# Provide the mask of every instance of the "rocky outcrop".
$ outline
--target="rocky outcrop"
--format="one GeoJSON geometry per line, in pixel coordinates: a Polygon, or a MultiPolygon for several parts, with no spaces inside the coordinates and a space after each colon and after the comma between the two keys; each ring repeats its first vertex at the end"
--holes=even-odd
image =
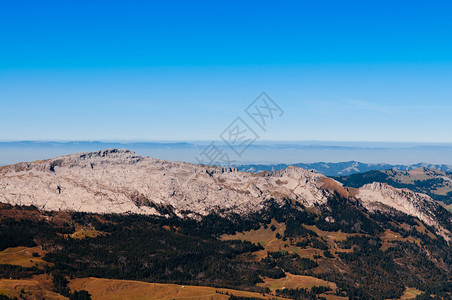
{"type": "Polygon", "coordinates": [[[413,191],[405,189],[398,189],[383,183],[374,182],[374,183],[365,185],[360,189],[356,196],[363,204],[367,209],[373,211],[382,209],[382,205],[387,206],[407,214],[418,218],[428,225],[436,228],[437,232],[450,241],[452,237],[447,229],[448,228],[452,227],[452,218],[448,218],[444,220],[438,218],[438,211],[442,209],[440,205],[427,195],[413,192],[413,191]]]}
{"type": "Polygon", "coordinates": [[[0,201],[12,204],[27,205],[34,205],[43,210],[65,210],[101,213],[126,213],[161,214],[157,208],[163,206],[171,208],[179,215],[188,211],[194,214],[205,215],[212,211],[232,211],[245,214],[263,209],[263,201],[273,198],[278,201],[287,198],[295,199],[307,205],[326,202],[327,193],[320,188],[323,175],[293,167],[273,173],[255,174],[240,172],[233,168],[226,168],[196,165],[180,162],[171,162],[140,156],[132,151],[126,150],[109,149],[95,152],[73,154],[49,160],[11,165],[0,169],[0,201]]]}

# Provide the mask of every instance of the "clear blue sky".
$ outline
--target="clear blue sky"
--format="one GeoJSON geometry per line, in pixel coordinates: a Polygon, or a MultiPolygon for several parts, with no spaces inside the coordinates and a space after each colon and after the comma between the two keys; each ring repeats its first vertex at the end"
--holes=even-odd
{"type": "Polygon", "coordinates": [[[1,1],[0,6],[0,140],[215,140],[226,126],[262,91],[266,91],[286,112],[282,118],[273,122],[266,133],[258,132],[265,140],[322,140],[452,142],[452,1],[138,1],[1,1]]]}

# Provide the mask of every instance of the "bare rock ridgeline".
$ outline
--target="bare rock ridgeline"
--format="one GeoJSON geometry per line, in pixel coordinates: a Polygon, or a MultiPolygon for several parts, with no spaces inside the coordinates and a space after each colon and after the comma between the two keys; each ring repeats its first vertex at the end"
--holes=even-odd
{"type": "MultiPolygon", "coordinates": [[[[163,214],[161,208],[170,208],[177,216],[186,215],[192,217],[206,215],[213,211],[225,213],[232,212],[242,214],[257,212],[265,208],[265,201],[271,199],[281,203],[285,199],[291,199],[299,202],[306,206],[317,206],[326,204],[329,196],[337,192],[347,197],[352,197],[340,183],[316,172],[291,166],[285,169],[274,172],[250,173],[238,171],[234,168],[196,165],[182,162],[172,162],[139,156],[135,152],[124,149],[109,149],[93,152],[71,154],[52,159],[27,163],[21,163],[0,168],[0,202],[21,205],[33,205],[42,210],[57,211],[79,211],[97,213],[133,213],[157,215],[163,214]]],[[[389,207],[419,218],[428,224],[446,232],[434,219],[438,204],[428,196],[383,185],[378,183],[363,186],[355,195],[355,200],[360,202],[369,210],[374,210],[382,206],[389,207]]]]}
{"type": "Polygon", "coordinates": [[[0,201],[20,205],[34,205],[43,210],[69,210],[102,213],[132,213],[159,214],[151,204],[171,206],[175,212],[190,211],[196,214],[205,215],[214,210],[218,209],[240,213],[248,213],[261,209],[263,201],[270,198],[279,199],[289,197],[310,205],[326,201],[326,196],[320,188],[322,175],[297,168],[290,168],[270,174],[255,174],[239,172],[234,168],[227,168],[196,165],[180,162],[171,162],[140,156],[129,150],[109,149],[95,152],[71,154],[53,159],[28,163],[21,163],[0,168],[0,201]]]}

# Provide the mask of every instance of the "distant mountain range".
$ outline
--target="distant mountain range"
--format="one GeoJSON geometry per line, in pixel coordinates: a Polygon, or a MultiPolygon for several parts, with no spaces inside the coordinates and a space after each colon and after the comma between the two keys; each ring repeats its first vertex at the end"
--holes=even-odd
{"type": "MultiPolygon", "coordinates": [[[[300,163],[290,164],[293,166],[305,169],[310,169],[327,176],[343,176],[372,171],[376,170],[379,171],[392,170],[407,171],[423,167],[429,169],[434,169],[446,172],[452,172],[452,166],[443,164],[434,164],[420,163],[409,165],[376,164],[372,164],[353,161],[347,161],[349,162],[326,163],[328,162],[306,163],[300,163]]],[[[289,164],[248,164],[244,165],[240,165],[236,166],[239,171],[251,172],[256,173],[264,171],[276,171],[287,168],[289,164]]]]}
{"type": "MultiPolygon", "coordinates": [[[[306,163],[327,161],[332,162],[342,162],[355,161],[373,164],[385,163],[395,165],[409,165],[423,162],[452,165],[452,144],[438,143],[409,143],[345,142],[309,141],[287,142],[257,141],[251,145],[239,156],[224,142],[215,140],[215,146],[224,152],[228,153],[231,163],[235,165],[268,165],[285,164],[284,166],[298,162],[306,163]]],[[[0,142],[0,165],[7,165],[27,161],[41,160],[73,153],[94,151],[112,148],[133,150],[141,155],[161,159],[175,161],[182,161],[196,164],[201,153],[213,141],[121,141],[69,141],[65,142],[39,141],[18,141],[16,142],[0,142]]],[[[324,172],[330,176],[342,175],[348,175],[353,173],[324,172]]],[[[356,167],[362,172],[369,171],[361,166],[356,167]]],[[[323,173],[321,165],[313,169],[315,169],[323,173]]],[[[309,164],[298,164],[303,167],[309,168],[309,164]]],[[[379,166],[372,165],[372,169],[379,166]]],[[[382,165],[382,169],[389,166],[382,165]]]]}
{"type": "Polygon", "coordinates": [[[333,178],[341,182],[346,186],[354,188],[360,188],[365,185],[375,182],[378,182],[387,184],[397,188],[409,189],[415,192],[426,194],[435,200],[440,201],[452,208],[452,180],[452,175],[437,169],[429,169],[425,167],[421,167],[404,171],[395,169],[382,171],[375,170],[363,173],[354,174],[346,176],[337,176],[333,178]]]}

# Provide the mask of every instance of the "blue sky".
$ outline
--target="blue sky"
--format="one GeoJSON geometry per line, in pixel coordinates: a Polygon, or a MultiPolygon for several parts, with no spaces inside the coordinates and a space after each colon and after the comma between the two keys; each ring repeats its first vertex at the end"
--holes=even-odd
{"type": "Polygon", "coordinates": [[[0,8],[0,140],[214,140],[238,116],[243,116],[243,109],[262,91],[266,91],[285,111],[283,117],[271,123],[267,132],[258,132],[263,140],[387,141],[452,142],[452,17],[452,2],[445,1],[157,1],[2,1],[0,8]]]}

